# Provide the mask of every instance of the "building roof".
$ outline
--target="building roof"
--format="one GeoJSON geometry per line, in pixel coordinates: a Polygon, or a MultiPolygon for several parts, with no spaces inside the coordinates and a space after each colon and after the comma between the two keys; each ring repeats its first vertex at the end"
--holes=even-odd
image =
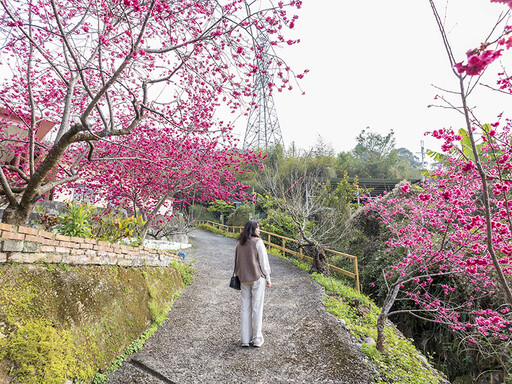
{"type": "MultiPolygon", "coordinates": [[[[358,179],[357,185],[362,188],[368,189],[370,197],[376,197],[381,195],[385,192],[389,192],[393,190],[397,184],[401,182],[404,179],[358,179]]],[[[329,179],[334,187],[343,179],[340,178],[329,179]]],[[[410,184],[416,184],[422,181],[419,178],[414,180],[409,180],[410,184]]],[[[350,183],[354,183],[355,179],[350,177],[348,180],[350,183]]]]}
{"type": "MultiPolygon", "coordinates": [[[[25,125],[19,117],[15,116],[6,109],[7,108],[0,107],[0,120],[5,121],[4,119],[6,119],[9,125],[25,130],[25,125]]],[[[55,125],[55,123],[44,119],[39,119],[37,125],[36,140],[40,142],[46,135],[55,125]]]]}

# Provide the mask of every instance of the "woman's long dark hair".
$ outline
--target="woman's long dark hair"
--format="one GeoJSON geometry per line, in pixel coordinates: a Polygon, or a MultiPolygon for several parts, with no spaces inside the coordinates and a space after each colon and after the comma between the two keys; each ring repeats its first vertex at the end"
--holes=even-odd
{"type": "Polygon", "coordinates": [[[259,223],[257,221],[253,220],[249,220],[245,225],[244,229],[243,230],[240,234],[238,238],[240,245],[244,245],[250,237],[259,237],[255,234],[255,230],[259,227],[259,223]]]}

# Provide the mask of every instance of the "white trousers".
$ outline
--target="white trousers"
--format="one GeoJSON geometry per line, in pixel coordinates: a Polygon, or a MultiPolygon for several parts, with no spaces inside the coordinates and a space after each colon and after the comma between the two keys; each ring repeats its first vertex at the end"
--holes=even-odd
{"type": "Polygon", "coordinates": [[[266,281],[263,277],[254,282],[245,283],[241,283],[241,338],[242,344],[248,344],[252,341],[255,345],[259,346],[263,344],[264,340],[262,333],[262,325],[263,309],[266,281]]]}

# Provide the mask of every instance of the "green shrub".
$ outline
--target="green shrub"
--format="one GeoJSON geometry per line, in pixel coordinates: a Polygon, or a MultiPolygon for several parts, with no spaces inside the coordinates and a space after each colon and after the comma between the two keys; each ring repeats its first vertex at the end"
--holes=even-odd
{"type": "Polygon", "coordinates": [[[254,206],[253,204],[245,204],[240,206],[229,216],[227,221],[227,225],[232,226],[244,226],[247,221],[253,216],[254,206]]]}
{"type": "Polygon", "coordinates": [[[13,363],[14,367],[11,373],[12,378],[12,384],[63,384],[68,377],[84,380],[92,376],[94,372],[91,366],[83,361],[81,351],[77,348],[69,331],[65,330],[58,330],[52,326],[48,320],[39,319],[37,320],[30,320],[23,324],[18,323],[16,332],[9,337],[5,343],[4,348],[6,357],[13,363]]]}
{"type": "MultiPolygon", "coordinates": [[[[133,216],[127,217],[123,214],[119,212],[109,210],[109,211],[100,210],[93,206],[86,204],[80,206],[70,201],[66,209],[66,213],[61,215],[56,219],[47,215],[41,215],[41,226],[51,230],[51,226],[58,223],[55,227],[60,234],[70,236],[95,239],[115,243],[122,239],[131,239],[145,223],[141,216],[133,216]]],[[[130,245],[140,245],[140,238],[134,241],[130,241],[130,245]]]]}
{"type": "Polygon", "coordinates": [[[281,212],[277,210],[269,209],[266,218],[261,220],[261,226],[265,231],[289,238],[296,238],[296,234],[298,233],[297,225],[293,221],[290,216],[285,213],[281,212]]]}
{"type": "Polygon", "coordinates": [[[187,208],[187,209],[190,216],[195,220],[204,220],[218,222],[219,220],[219,215],[213,212],[209,211],[206,207],[199,205],[192,205],[187,208]]]}
{"type": "Polygon", "coordinates": [[[92,238],[92,227],[90,221],[94,213],[94,208],[87,205],[78,205],[72,202],[69,202],[66,208],[66,213],[59,216],[59,223],[57,226],[59,233],[63,235],[77,237],[88,238],[92,238]]]}
{"type": "Polygon", "coordinates": [[[188,285],[192,284],[193,278],[193,274],[195,273],[195,269],[192,266],[192,262],[187,262],[183,263],[174,261],[172,263],[172,267],[177,270],[180,274],[184,285],[188,285]]]}
{"type": "Polygon", "coordinates": [[[39,223],[43,228],[43,229],[47,231],[51,231],[55,226],[59,225],[60,221],[60,219],[58,215],[51,213],[42,213],[44,214],[40,214],[39,219],[40,223],[39,223]]]}
{"type": "MultiPolygon", "coordinates": [[[[126,217],[122,214],[110,211],[110,212],[97,215],[93,218],[93,237],[99,240],[115,243],[124,238],[132,238],[137,229],[142,227],[145,223],[141,216],[134,216],[126,217]]],[[[139,245],[140,241],[136,241],[134,245],[139,245]]]]}

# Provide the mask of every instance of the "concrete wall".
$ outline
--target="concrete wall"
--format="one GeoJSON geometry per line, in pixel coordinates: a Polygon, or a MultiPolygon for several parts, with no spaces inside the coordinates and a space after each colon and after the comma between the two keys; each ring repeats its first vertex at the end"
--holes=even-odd
{"type": "Polygon", "coordinates": [[[149,266],[169,266],[172,261],[182,261],[181,257],[174,253],[160,250],[155,250],[142,246],[136,247],[114,244],[108,242],[60,235],[42,230],[20,226],[18,227],[0,223],[0,263],[10,262],[25,263],[41,262],[92,265],[149,266]]]}

